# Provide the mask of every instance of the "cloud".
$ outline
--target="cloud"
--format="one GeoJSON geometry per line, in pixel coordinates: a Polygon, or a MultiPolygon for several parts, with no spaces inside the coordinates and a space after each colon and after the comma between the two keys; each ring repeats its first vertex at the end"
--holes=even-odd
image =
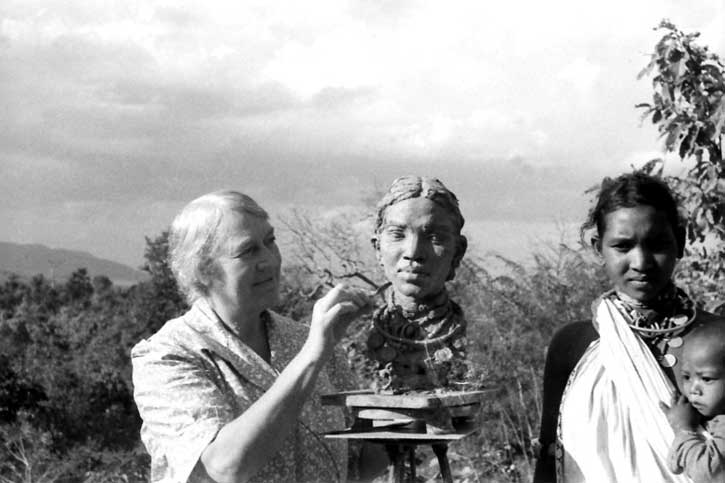
{"type": "Polygon", "coordinates": [[[634,104],[651,96],[649,82],[635,80],[658,36],[652,29],[666,15],[684,28],[703,30],[703,42],[724,49],[719,28],[725,9],[718,0],[703,1],[697,8],[671,0],[593,3],[572,0],[491,2],[465,1],[453,5],[426,1],[340,2],[332,0],[272,4],[259,0],[240,2],[168,0],[82,1],[11,0],[0,4],[0,187],[5,196],[0,238],[63,243],[114,246],[108,239],[127,240],[143,231],[158,232],[169,213],[151,214],[159,206],[176,206],[214,188],[232,187],[247,191],[266,205],[304,204],[322,208],[357,203],[376,185],[385,185],[402,173],[434,174],[457,189],[470,219],[517,219],[529,222],[556,214],[575,217],[582,191],[605,174],[612,174],[661,148],[651,124],[640,126],[634,104]],[[118,223],[104,223],[102,212],[123,213],[118,223]]]}

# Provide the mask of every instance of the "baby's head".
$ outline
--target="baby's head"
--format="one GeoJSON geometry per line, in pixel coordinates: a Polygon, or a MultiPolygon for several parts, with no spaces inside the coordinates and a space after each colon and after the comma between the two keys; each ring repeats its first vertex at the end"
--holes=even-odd
{"type": "Polygon", "coordinates": [[[681,370],[684,394],[699,413],[708,418],[721,414],[725,414],[725,319],[697,327],[688,336],[683,348],[681,370]]]}

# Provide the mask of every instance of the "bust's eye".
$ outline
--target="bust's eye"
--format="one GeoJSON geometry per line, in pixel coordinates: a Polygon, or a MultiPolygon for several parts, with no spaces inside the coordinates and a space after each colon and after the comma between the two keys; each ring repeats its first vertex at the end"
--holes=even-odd
{"type": "Polygon", "coordinates": [[[611,245],[614,250],[621,252],[625,252],[629,251],[632,247],[632,244],[628,242],[618,242],[611,245]]]}
{"type": "Polygon", "coordinates": [[[394,240],[402,239],[404,236],[404,232],[402,229],[398,228],[388,228],[386,231],[386,235],[390,238],[394,240]]]}

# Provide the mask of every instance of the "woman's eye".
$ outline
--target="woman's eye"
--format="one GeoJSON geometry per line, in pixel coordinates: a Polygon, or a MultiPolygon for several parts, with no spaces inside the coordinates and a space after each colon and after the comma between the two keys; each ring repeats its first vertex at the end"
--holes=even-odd
{"type": "Polygon", "coordinates": [[[251,256],[256,252],[257,248],[255,247],[249,247],[240,251],[236,254],[235,258],[247,258],[251,256]]]}
{"type": "Polygon", "coordinates": [[[265,242],[267,246],[270,246],[276,242],[276,237],[272,237],[268,239],[265,242]]]}

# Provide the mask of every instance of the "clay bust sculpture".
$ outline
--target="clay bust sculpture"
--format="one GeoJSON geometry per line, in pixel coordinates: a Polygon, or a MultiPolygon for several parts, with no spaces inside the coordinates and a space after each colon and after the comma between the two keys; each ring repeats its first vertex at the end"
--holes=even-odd
{"type": "Polygon", "coordinates": [[[460,234],[464,223],[456,196],[437,179],[417,176],[405,176],[395,180],[378,205],[373,243],[377,258],[390,285],[384,294],[385,304],[373,314],[373,327],[367,339],[367,357],[376,364],[377,389],[397,393],[448,388],[465,379],[467,369],[465,349],[466,322],[459,306],[449,298],[444,282],[453,279],[467,247],[467,239],[460,234]]]}

